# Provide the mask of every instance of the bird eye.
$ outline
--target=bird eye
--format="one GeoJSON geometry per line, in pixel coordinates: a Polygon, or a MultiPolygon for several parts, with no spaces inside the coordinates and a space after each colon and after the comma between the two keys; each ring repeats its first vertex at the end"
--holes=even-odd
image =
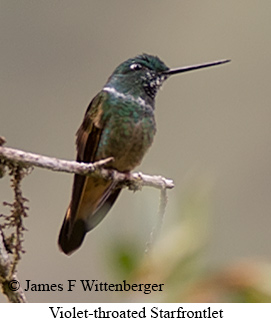
{"type": "Polygon", "coordinates": [[[134,63],[130,65],[130,69],[133,70],[140,70],[142,67],[142,65],[137,63],[134,63]]]}

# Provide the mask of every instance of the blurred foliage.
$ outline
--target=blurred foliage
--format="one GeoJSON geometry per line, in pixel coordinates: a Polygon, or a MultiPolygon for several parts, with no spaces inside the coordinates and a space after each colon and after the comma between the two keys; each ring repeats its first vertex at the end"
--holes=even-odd
{"type": "Polygon", "coordinates": [[[125,279],[129,279],[131,274],[139,265],[139,261],[140,257],[139,250],[135,243],[126,241],[124,242],[118,241],[120,242],[114,243],[112,247],[111,245],[110,254],[106,256],[108,257],[110,264],[110,268],[114,273],[117,278],[121,280],[125,279]]]}
{"type": "Polygon", "coordinates": [[[119,281],[125,279],[130,283],[164,283],[165,287],[162,293],[154,292],[146,295],[141,292],[132,292],[127,299],[127,293],[119,293],[120,301],[147,302],[271,302],[271,264],[258,262],[251,260],[229,265],[225,268],[214,268],[206,262],[204,255],[208,245],[208,239],[211,222],[211,189],[209,184],[204,181],[203,185],[198,183],[194,184],[183,193],[183,197],[180,203],[174,224],[167,230],[161,234],[159,238],[153,245],[151,251],[142,258],[142,252],[139,248],[137,241],[119,241],[111,244],[111,248],[109,260],[109,267],[119,281]]]}

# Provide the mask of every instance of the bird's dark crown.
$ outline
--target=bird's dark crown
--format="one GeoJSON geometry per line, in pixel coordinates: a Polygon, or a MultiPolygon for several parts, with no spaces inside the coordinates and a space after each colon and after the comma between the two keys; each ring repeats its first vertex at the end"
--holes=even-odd
{"type": "Polygon", "coordinates": [[[114,74],[124,74],[131,73],[135,71],[139,71],[142,70],[146,72],[149,70],[157,73],[162,72],[169,70],[169,68],[156,56],[154,56],[146,54],[143,54],[127,60],[118,66],[113,73],[114,74]]]}

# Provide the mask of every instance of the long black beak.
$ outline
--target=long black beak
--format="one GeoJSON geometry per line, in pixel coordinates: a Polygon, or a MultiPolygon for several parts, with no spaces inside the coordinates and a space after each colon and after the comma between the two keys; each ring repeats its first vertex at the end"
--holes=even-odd
{"type": "Polygon", "coordinates": [[[190,71],[203,68],[209,67],[226,63],[230,62],[232,60],[226,59],[224,60],[220,60],[212,62],[195,65],[183,67],[172,69],[168,70],[163,72],[163,75],[168,75],[168,76],[176,74],[190,71]]]}

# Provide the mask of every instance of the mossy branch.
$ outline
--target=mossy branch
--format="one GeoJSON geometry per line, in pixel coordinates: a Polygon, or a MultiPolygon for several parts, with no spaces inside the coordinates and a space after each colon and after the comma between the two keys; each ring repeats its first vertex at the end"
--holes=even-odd
{"type": "Polygon", "coordinates": [[[121,173],[111,169],[102,168],[114,159],[112,157],[92,163],[81,163],[74,161],[69,161],[45,156],[7,147],[0,146],[0,159],[16,163],[25,167],[33,166],[43,168],[49,169],[53,171],[73,173],[84,175],[92,175],[104,178],[105,179],[111,179],[119,183],[123,186],[127,186],[133,190],[137,190],[144,186],[148,186],[160,189],[164,188],[169,189],[173,188],[174,184],[171,179],[167,179],[161,176],[149,175],[138,173],[132,173],[127,176],[127,174],[121,173]]]}

